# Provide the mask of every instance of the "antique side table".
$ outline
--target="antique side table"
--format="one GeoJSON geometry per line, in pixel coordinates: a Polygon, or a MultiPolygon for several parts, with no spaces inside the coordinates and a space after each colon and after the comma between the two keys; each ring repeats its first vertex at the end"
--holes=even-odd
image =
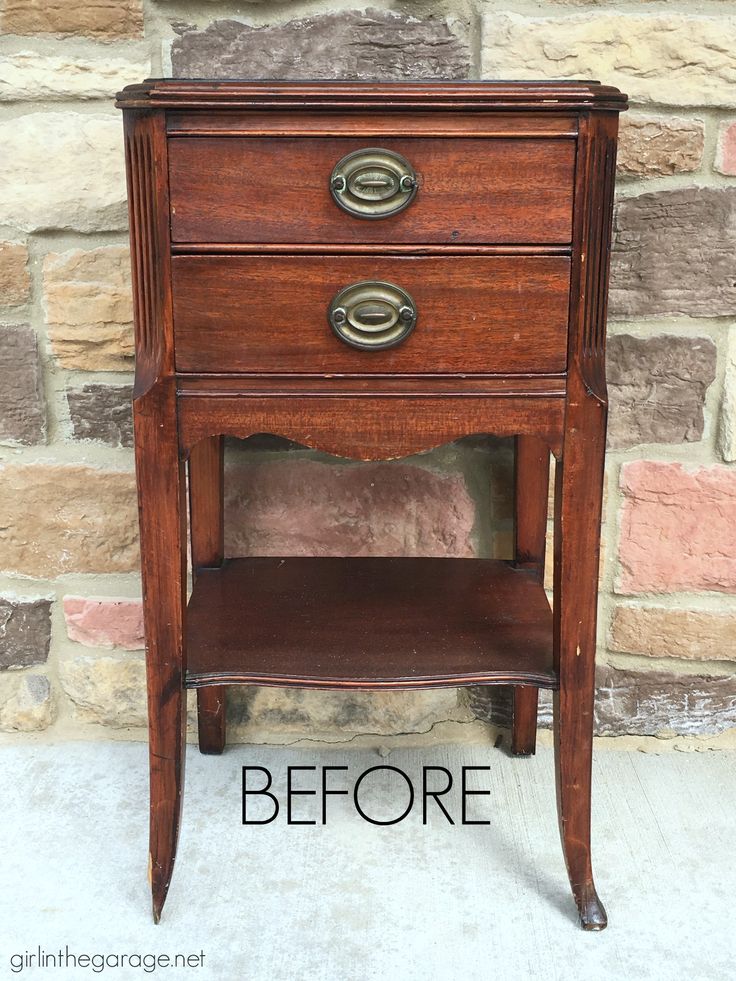
{"type": "Polygon", "coordinates": [[[150,729],[150,867],[154,919],[158,922],[171,880],[180,818],[186,726],[186,688],[197,688],[200,750],[217,754],[224,747],[226,685],[249,684],[341,689],[406,689],[483,684],[514,686],[512,750],[521,755],[534,752],[539,687],[553,689],[559,822],[570,882],[584,928],[602,929],[607,919],[593,882],[590,849],[590,801],[598,556],[607,401],[604,368],[607,279],[618,118],[627,97],[596,82],[345,83],[151,80],[125,89],[116,103],[124,110],[135,308],[136,360],[134,403],[150,729]],[[225,558],[223,546],[223,435],[246,436],[272,433],[339,456],[368,460],[400,457],[473,433],[516,437],[515,559],[328,558],[225,558]],[[553,607],[542,584],[550,451],[556,457],[553,607]],[[187,597],[186,461],[194,589],[187,597]]]}

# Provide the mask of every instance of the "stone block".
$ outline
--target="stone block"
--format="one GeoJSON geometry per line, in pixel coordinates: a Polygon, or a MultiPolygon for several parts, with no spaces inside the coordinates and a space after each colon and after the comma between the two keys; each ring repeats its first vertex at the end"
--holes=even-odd
{"type": "Polygon", "coordinates": [[[110,56],[102,57],[74,55],[44,55],[37,50],[31,51],[8,52],[0,57],[0,102],[25,102],[37,100],[53,101],[70,98],[77,99],[114,99],[116,93],[126,85],[139,81],[150,74],[150,59],[140,57],[110,56]]]}
{"type": "Polygon", "coordinates": [[[116,447],[133,447],[132,396],[132,385],[112,386],[93,383],[78,388],[70,389],[66,393],[74,439],[94,440],[116,447]]]}
{"type": "Polygon", "coordinates": [[[674,735],[703,736],[713,735],[736,726],[736,687],[733,673],[716,676],[685,674],[680,675],[661,671],[643,672],[604,667],[598,671],[595,716],[595,730],[598,735],[649,735],[670,736],[674,735]]]}
{"type": "Polygon", "coordinates": [[[516,13],[489,11],[483,18],[481,71],[484,78],[514,78],[601,79],[626,91],[633,102],[681,106],[736,106],[736,16],[706,16],[661,10],[644,12],[601,9],[561,16],[534,17],[516,13]]]}
{"type": "Polygon", "coordinates": [[[127,211],[122,130],[119,114],[85,114],[63,110],[59,112],[33,112],[17,117],[10,117],[0,122],[0,144],[3,148],[4,165],[0,169],[0,224],[15,226],[24,231],[67,229],[86,232],[126,229],[127,211]]]}
{"type": "Polygon", "coordinates": [[[240,77],[286,79],[376,79],[384,81],[417,78],[462,79],[468,76],[472,59],[470,45],[456,22],[433,16],[420,18],[392,11],[369,9],[364,11],[348,10],[328,12],[269,26],[259,27],[232,20],[217,20],[201,30],[186,26],[176,28],[181,34],[171,45],[172,70],[175,77],[240,77]]]}
{"type": "Polygon", "coordinates": [[[2,571],[41,578],[50,578],[67,573],[129,572],[138,570],[138,520],[134,476],[131,472],[103,470],[81,465],[35,463],[0,466],[0,559],[2,571]]]}
{"type": "Polygon", "coordinates": [[[621,515],[617,592],[631,594],[648,592],[663,593],[685,590],[696,591],[736,592],[736,470],[718,466],[687,469],[680,464],[638,460],[621,467],[621,488],[624,499],[621,515]]]}
{"type": "Polygon", "coordinates": [[[436,723],[452,719],[465,718],[467,714],[458,707],[457,690],[451,688],[422,691],[394,692],[339,692],[259,687],[231,688],[228,703],[228,723],[236,727],[237,737],[245,739],[259,730],[267,734],[287,734],[293,738],[319,738],[337,742],[357,734],[390,735],[429,731],[436,723]]]}
{"type": "Polygon", "coordinates": [[[674,607],[631,606],[619,604],[614,609],[609,638],[609,647],[612,651],[661,658],[673,657],[695,660],[736,660],[736,617],[729,613],[718,613],[690,608],[674,607]]]}
{"type": "Polygon", "coordinates": [[[126,599],[84,597],[68,595],[63,598],[63,609],[67,633],[71,640],[89,647],[99,647],[108,648],[117,647],[127,650],[139,650],[145,648],[142,605],[140,600],[126,599]]]}
{"type": "Polygon", "coordinates": [[[608,431],[608,440],[610,448],[621,449],[644,443],[680,443],[700,440],[703,434],[705,393],[715,377],[717,352],[714,343],[707,337],[688,337],[665,334],[643,338],[627,335],[610,335],[607,344],[607,367],[610,408],[608,431]]]}
{"type": "Polygon", "coordinates": [[[703,120],[643,115],[627,112],[620,117],[620,129],[617,167],[620,175],[640,177],[661,176],[698,171],[701,167],[704,151],[705,125],[703,120]]]}
{"type": "Polygon", "coordinates": [[[0,680],[0,731],[11,732],[31,732],[47,729],[56,718],[56,704],[48,678],[44,675],[22,673],[6,675],[0,680]]]}
{"type": "Polygon", "coordinates": [[[48,660],[51,635],[51,601],[43,598],[34,599],[6,596],[0,596],[0,669],[21,668],[44,663],[48,660]]]}
{"type": "Polygon", "coordinates": [[[80,721],[100,724],[118,728],[147,726],[147,716],[145,662],[143,656],[119,655],[107,655],[96,657],[84,655],[75,658],[63,659],[59,665],[59,676],[63,690],[73,703],[75,717],[80,721]]]}
{"type": "Polygon", "coordinates": [[[473,531],[475,508],[461,475],[436,473],[410,464],[329,464],[303,459],[232,467],[226,482],[226,552],[231,555],[288,555],[469,556],[474,554],[473,531]]]}
{"type": "Polygon", "coordinates": [[[716,171],[727,176],[736,176],[736,120],[731,120],[720,123],[715,162],[714,166],[716,171]]]}
{"type": "Polygon", "coordinates": [[[4,443],[30,445],[44,442],[46,437],[46,407],[43,393],[42,370],[36,333],[29,327],[23,326],[14,327],[0,325],[0,415],[0,441],[4,443]]]}
{"type": "Polygon", "coordinates": [[[77,249],[62,253],[50,253],[44,259],[43,270],[44,309],[53,351],[63,367],[91,370],[128,370],[132,367],[134,354],[133,318],[129,250],[123,246],[105,246],[88,251],[77,249]]]}
{"type": "Polygon", "coordinates": [[[736,281],[733,258],[736,248],[736,188],[691,187],[643,194],[621,200],[615,212],[610,297],[610,315],[620,318],[675,316],[711,317],[736,315],[736,281]]]}
{"type": "Polygon", "coordinates": [[[28,250],[24,242],[4,241],[0,243],[0,306],[18,306],[27,302],[30,294],[30,277],[28,267],[28,250]]]}
{"type": "Polygon", "coordinates": [[[143,33],[143,19],[142,0],[94,0],[90,2],[76,2],[72,0],[4,0],[0,22],[2,33],[23,35],[52,34],[64,37],[77,35],[103,40],[112,40],[141,37],[143,33]]]}

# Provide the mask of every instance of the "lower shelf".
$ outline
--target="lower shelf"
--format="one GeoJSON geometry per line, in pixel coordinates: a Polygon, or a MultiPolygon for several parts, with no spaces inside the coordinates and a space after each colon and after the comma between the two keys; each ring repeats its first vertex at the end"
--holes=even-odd
{"type": "Polygon", "coordinates": [[[525,684],[554,689],[558,683],[552,661],[552,615],[544,589],[531,573],[497,560],[437,558],[256,558],[230,559],[220,568],[199,571],[188,608],[186,687],[236,683],[346,689],[406,689],[482,683],[525,684]]]}

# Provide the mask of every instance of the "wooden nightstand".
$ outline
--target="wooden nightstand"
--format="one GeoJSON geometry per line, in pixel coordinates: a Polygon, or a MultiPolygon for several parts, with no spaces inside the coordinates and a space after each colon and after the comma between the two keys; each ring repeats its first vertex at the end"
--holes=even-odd
{"type": "Polygon", "coordinates": [[[395,689],[482,684],[514,685],[513,752],[534,752],[538,687],[555,690],[556,765],[561,836],[572,888],[584,928],[602,929],[607,920],[593,883],[590,852],[590,799],[598,556],[607,403],[604,366],[607,279],[618,118],[626,96],[599,83],[292,83],[153,80],[128,88],[118,97],[125,116],[136,330],[135,427],[149,699],[151,788],[150,861],[154,919],[159,919],[173,871],[181,804],[188,687],[198,691],[200,749],[215,754],[224,747],[226,685],[249,684],[348,689],[395,689]],[[224,558],[223,549],[223,435],[245,437],[267,431],[343,457],[371,460],[403,456],[474,432],[516,437],[516,560],[224,558]],[[542,586],[550,451],[557,458],[553,613],[542,586]],[[185,469],[188,460],[194,589],[187,605],[185,469]]]}

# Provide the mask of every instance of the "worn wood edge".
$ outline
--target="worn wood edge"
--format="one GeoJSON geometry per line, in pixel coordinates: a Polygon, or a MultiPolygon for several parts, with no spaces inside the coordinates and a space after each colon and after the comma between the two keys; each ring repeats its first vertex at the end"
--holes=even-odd
{"type": "Polygon", "coordinates": [[[332,690],[336,689],[369,691],[390,690],[426,690],[447,687],[464,687],[477,684],[500,685],[521,685],[552,690],[557,690],[559,680],[551,673],[504,673],[499,671],[469,675],[447,675],[408,680],[390,680],[298,677],[293,675],[271,675],[243,672],[200,673],[187,671],[185,678],[185,687],[192,689],[214,686],[236,684],[272,687],[308,688],[316,690],[332,690]]]}
{"type": "Polygon", "coordinates": [[[539,81],[398,82],[394,83],[312,81],[292,82],[198,79],[148,79],[143,82],[127,86],[116,97],[117,108],[214,108],[233,107],[318,109],[349,106],[354,109],[379,107],[386,112],[409,108],[467,108],[497,110],[527,108],[545,111],[574,108],[602,108],[623,111],[627,105],[627,96],[616,88],[593,80],[539,81]]]}

